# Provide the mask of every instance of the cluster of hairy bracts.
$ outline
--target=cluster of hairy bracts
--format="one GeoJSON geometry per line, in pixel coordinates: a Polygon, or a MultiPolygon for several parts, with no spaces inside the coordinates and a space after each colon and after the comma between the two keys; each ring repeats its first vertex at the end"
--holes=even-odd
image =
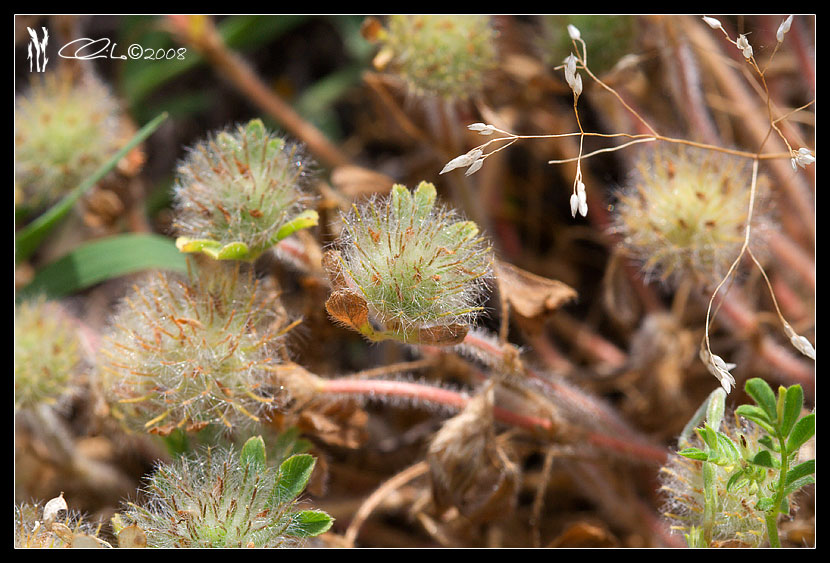
{"type": "MultiPolygon", "coordinates": [[[[766,529],[763,511],[756,508],[756,495],[749,494],[746,487],[728,490],[727,485],[730,477],[738,467],[711,464],[714,468],[717,493],[717,504],[712,531],[712,546],[759,547],[766,539],[766,529]]],[[[665,501],[662,509],[663,517],[669,522],[672,532],[690,534],[693,528],[701,528],[704,524],[704,491],[703,462],[672,453],[660,471],[661,493],[665,501]]],[[[745,443],[748,450],[755,451],[762,449],[758,440],[763,436],[758,426],[727,413],[719,430],[738,444],[745,443]]],[[[691,440],[678,445],[684,447],[704,447],[696,433],[691,440]]]]}
{"type": "Polygon", "coordinates": [[[116,153],[133,132],[110,91],[99,81],[91,77],[78,80],[63,72],[55,72],[33,82],[29,90],[16,98],[15,117],[15,203],[30,208],[42,207],[61,197],[76,187],[116,153]]]}
{"type": "Polygon", "coordinates": [[[179,167],[174,193],[176,217],[173,226],[182,239],[199,243],[198,251],[206,243],[220,250],[228,245],[244,245],[243,258],[254,258],[286,236],[292,221],[302,216],[304,206],[310,199],[306,188],[310,177],[309,163],[301,145],[290,142],[267,130],[258,118],[231,131],[223,131],[194,146],[179,167]]]}
{"type": "Polygon", "coordinates": [[[167,548],[217,548],[248,547],[265,548],[298,546],[299,540],[291,535],[292,517],[297,503],[293,497],[284,502],[275,502],[271,493],[279,480],[279,473],[274,468],[261,468],[240,462],[239,453],[232,450],[215,450],[201,456],[181,457],[171,464],[159,465],[144,489],[145,502],[138,504],[130,503],[122,515],[146,534],[148,547],[167,548]]]}
{"type": "Polygon", "coordinates": [[[347,285],[358,290],[375,319],[386,329],[403,333],[432,326],[467,325],[482,308],[480,304],[486,293],[486,282],[492,274],[493,253],[489,243],[481,236],[475,223],[461,218],[456,212],[436,204],[436,190],[432,184],[423,181],[413,193],[400,185],[394,186],[389,197],[373,199],[361,206],[354,206],[351,212],[343,217],[344,227],[338,246],[347,285]]]}
{"type": "Polygon", "coordinates": [[[230,268],[209,268],[194,276],[155,274],[139,284],[124,298],[112,320],[112,326],[100,350],[99,372],[103,389],[114,413],[134,429],[166,434],[177,428],[194,431],[213,423],[231,427],[259,421],[262,415],[285,404],[290,399],[282,384],[284,348],[281,336],[289,329],[276,290],[236,265],[230,268]]]}
{"type": "Polygon", "coordinates": [[[450,100],[467,99],[478,95],[484,87],[487,74],[497,66],[496,33],[488,15],[477,15],[417,14],[413,15],[392,15],[388,17],[386,30],[379,35],[384,46],[377,60],[390,59],[390,69],[398,73],[406,82],[410,90],[417,95],[435,95],[450,100]]]}
{"type": "Polygon", "coordinates": [[[72,380],[73,371],[82,359],[81,348],[76,328],[71,322],[66,314],[57,303],[41,298],[19,304],[15,308],[14,361],[14,371],[15,409],[31,408],[41,404],[53,404],[68,388],[72,380]]]}
{"type": "MultiPolygon", "coordinates": [[[[614,216],[614,230],[622,236],[622,244],[631,256],[642,261],[645,275],[659,277],[664,280],[690,279],[707,282],[721,280],[731,263],[737,256],[744,241],[752,178],[750,160],[684,146],[646,150],[641,154],[635,174],[626,189],[619,194],[614,216]]],[[[764,224],[757,196],[753,217],[753,242],[763,233],[755,229],[764,224]]],[[[763,177],[758,177],[757,194],[763,191],[765,184],[763,177]]]]}

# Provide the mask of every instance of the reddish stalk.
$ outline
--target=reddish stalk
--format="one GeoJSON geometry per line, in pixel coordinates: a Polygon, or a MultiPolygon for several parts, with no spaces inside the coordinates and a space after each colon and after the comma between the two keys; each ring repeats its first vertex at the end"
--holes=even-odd
{"type": "MultiPolygon", "coordinates": [[[[470,398],[464,394],[449,390],[417,383],[385,380],[333,379],[320,381],[319,392],[334,395],[355,395],[372,398],[381,397],[398,397],[427,402],[450,407],[460,410],[466,406],[470,398]]],[[[587,442],[593,445],[647,462],[664,463],[668,454],[661,448],[642,444],[633,443],[624,439],[589,431],[582,434],[587,442]]],[[[493,412],[495,420],[504,424],[536,433],[552,434],[558,430],[550,419],[521,414],[499,407],[494,407],[493,412]]]]}

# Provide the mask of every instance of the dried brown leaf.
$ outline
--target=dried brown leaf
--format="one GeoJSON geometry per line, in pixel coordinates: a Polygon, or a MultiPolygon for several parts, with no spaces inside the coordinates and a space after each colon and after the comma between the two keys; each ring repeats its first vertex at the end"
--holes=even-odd
{"type": "Polygon", "coordinates": [[[485,390],[472,399],[460,414],[446,421],[430,444],[427,455],[430,470],[433,498],[437,508],[442,511],[454,507],[467,518],[476,521],[488,521],[509,515],[515,506],[516,498],[520,483],[520,474],[516,465],[511,462],[496,438],[493,428],[494,389],[489,385],[485,390]]]}
{"type": "Polygon", "coordinates": [[[455,323],[448,325],[438,325],[430,327],[426,327],[418,329],[418,340],[421,345],[449,346],[459,344],[463,341],[468,331],[468,326],[455,323]]]}
{"type": "Polygon", "coordinates": [[[368,437],[368,415],[359,405],[350,402],[334,401],[316,402],[302,410],[296,424],[301,431],[316,437],[330,445],[354,449],[364,445],[368,437]]]}
{"type": "Polygon", "coordinates": [[[336,321],[360,331],[360,328],[368,323],[368,306],[365,299],[356,293],[346,289],[341,289],[332,293],[325,305],[328,312],[336,321]]]}
{"type": "Polygon", "coordinates": [[[540,276],[524,270],[506,262],[496,261],[495,269],[499,285],[499,289],[514,311],[523,317],[533,320],[540,320],[553,312],[567,302],[577,298],[577,292],[565,283],[540,276]]]}

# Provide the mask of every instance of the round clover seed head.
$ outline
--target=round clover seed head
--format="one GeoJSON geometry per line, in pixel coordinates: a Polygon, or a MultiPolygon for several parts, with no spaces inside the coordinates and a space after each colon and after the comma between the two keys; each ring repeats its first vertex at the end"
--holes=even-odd
{"type": "Polygon", "coordinates": [[[115,416],[121,418],[131,428],[165,435],[178,427],[193,432],[214,423],[230,428],[258,421],[271,410],[282,407],[290,400],[290,392],[282,387],[290,369],[282,363],[282,335],[285,330],[285,317],[274,289],[235,263],[231,268],[205,268],[196,275],[187,277],[160,273],[149,277],[124,298],[112,320],[110,330],[98,352],[100,384],[115,416]]]}
{"type": "Polygon", "coordinates": [[[68,317],[58,304],[40,298],[35,300],[24,302],[15,307],[14,383],[15,393],[15,409],[26,409],[42,404],[53,404],[69,387],[74,370],[81,360],[81,349],[76,328],[72,326],[68,317]]]}
{"type": "Polygon", "coordinates": [[[123,515],[146,533],[148,547],[168,548],[297,547],[303,538],[317,533],[302,533],[299,527],[305,514],[297,509],[296,496],[306,484],[301,479],[294,491],[285,486],[283,466],[279,469],[247,459],[232,448],[212,450],[193,456],[182,456],[172,463],[159,465],[144,490],[147,501],[140,505],[129,503],[123,515]]]}
{"type": "MultiPolygon", "coordinates": [[[[641,154],[636,171],[627,188],[620,193],[615,208],[614,231],[622,235],[622,245],[632,257],[643,261],[642,269],[648,276],[657,275],[663,280],[676,281],[683,278],[706,282],[719,281],[739,252],[744,241],[752,175],[748,160],[683,146],[645,150],[641,154]]],[[[759,196],[765,189],[765,179],[758,176],[755,206],[753,211],[752,240],[756,242],[762,231],[758,229],[764,222],[759,203],[759,196]]]]}
{"type": "Polygon", "coordinates": [[[435,15],[419,14],[415,15],[389,15],[384,32],[377,37],[382,43],[383,58],[389,58],[390,69],[398,73],[406,82],[413,93],[420,95],[433,95],[452,100],[464,100],[476,96],[483,90],[486,74],[496,68],[498,60],[495,44],[496,32],[487,15],[435,15]]]}
{"type": "MultiPolygon", "coordinates": [[[[720,546],[745,547],[759,547],[766,539],[766,529],[763,511],[755,508],[757,498],[747,490],[749,485],[728,490],[727,485],[731,476],[739,466],[726,466],[709,463],[714,469],[715,487],[717,491],[717,506],[712,533],[712,547],[720,546]]],[[[688,534],[692,533],[692,528],[702,528],[704,524],[704,492],[703,461],[686,458],[677,454],[671,454],[667,463],[660,471],[661,493],[664,498],[663,516],[670,524],[673,532],[688,534]]],[[[748,421],[742,426],[736,415],[726,412],[719,430],[725,434],[736,444],[745,443],[747,451],[758,451],[762,449],[759,440],[763,435],[757,426],[748,421]]],[[[705,447],[696,433],[690,439],[679,445],[684,448],[692,446],[700,448],[705,447]]]]}
{"type": "Polygon", "coordinates": [[[405,186],[395,185],[388,197],[373,199],[361,206],[356,206],[343,219],[345,225],[339,245],[344,283],[365,301],[370,313],[387,329],[403,335],[415,330],[469,323],[481,309],[480,305],[486,293],[486,281],[492,274],[493,253],[489,244],[480,234],[475,222],[464,220],[453,211],[436,204],[436,188],[430,183],[423,182],[411,193],[405,186]]]}
{"type": "Polygon", "coordinates": [[[74,79],[64,72],[45,74],[43,80],[34,80],[29,90],[16,98],[15,119],[15,186],[22,200],[21,205],[32,208],[42,207],[58,199],[77,186],[117,152],[131,133],[118,104],[104,85],[94,78],[74,79]]]}
{"type": "Polygon", "coordinates": [[[174,226],[180,237],[176,244],[185,252],[202,251],[216,258],[233,258],[252,259],[298,229],[316,224],[317,213],[303,208],[310,198],[306,191],[310,164],[300,145],[289,142],[266,129],[261,120],[255,119],[230,131],[223,131],[194,146],[179,167],[174,197],[176,214],[174,226]]]}

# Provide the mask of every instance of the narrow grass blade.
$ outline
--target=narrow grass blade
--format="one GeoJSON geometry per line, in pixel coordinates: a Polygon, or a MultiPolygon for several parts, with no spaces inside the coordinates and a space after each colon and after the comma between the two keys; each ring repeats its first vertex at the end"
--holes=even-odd
{"type": "Polygon", "coordinates": [[[81,196],[85,193],[111,171],[123,157],[155,131],[168,116],[164,112],[142,127],[128,143],[89,177],[59,202],[20,231],[16,237],[16,264],[30,257],[35,251],[40,243],[71,209],[81,196]]]}

